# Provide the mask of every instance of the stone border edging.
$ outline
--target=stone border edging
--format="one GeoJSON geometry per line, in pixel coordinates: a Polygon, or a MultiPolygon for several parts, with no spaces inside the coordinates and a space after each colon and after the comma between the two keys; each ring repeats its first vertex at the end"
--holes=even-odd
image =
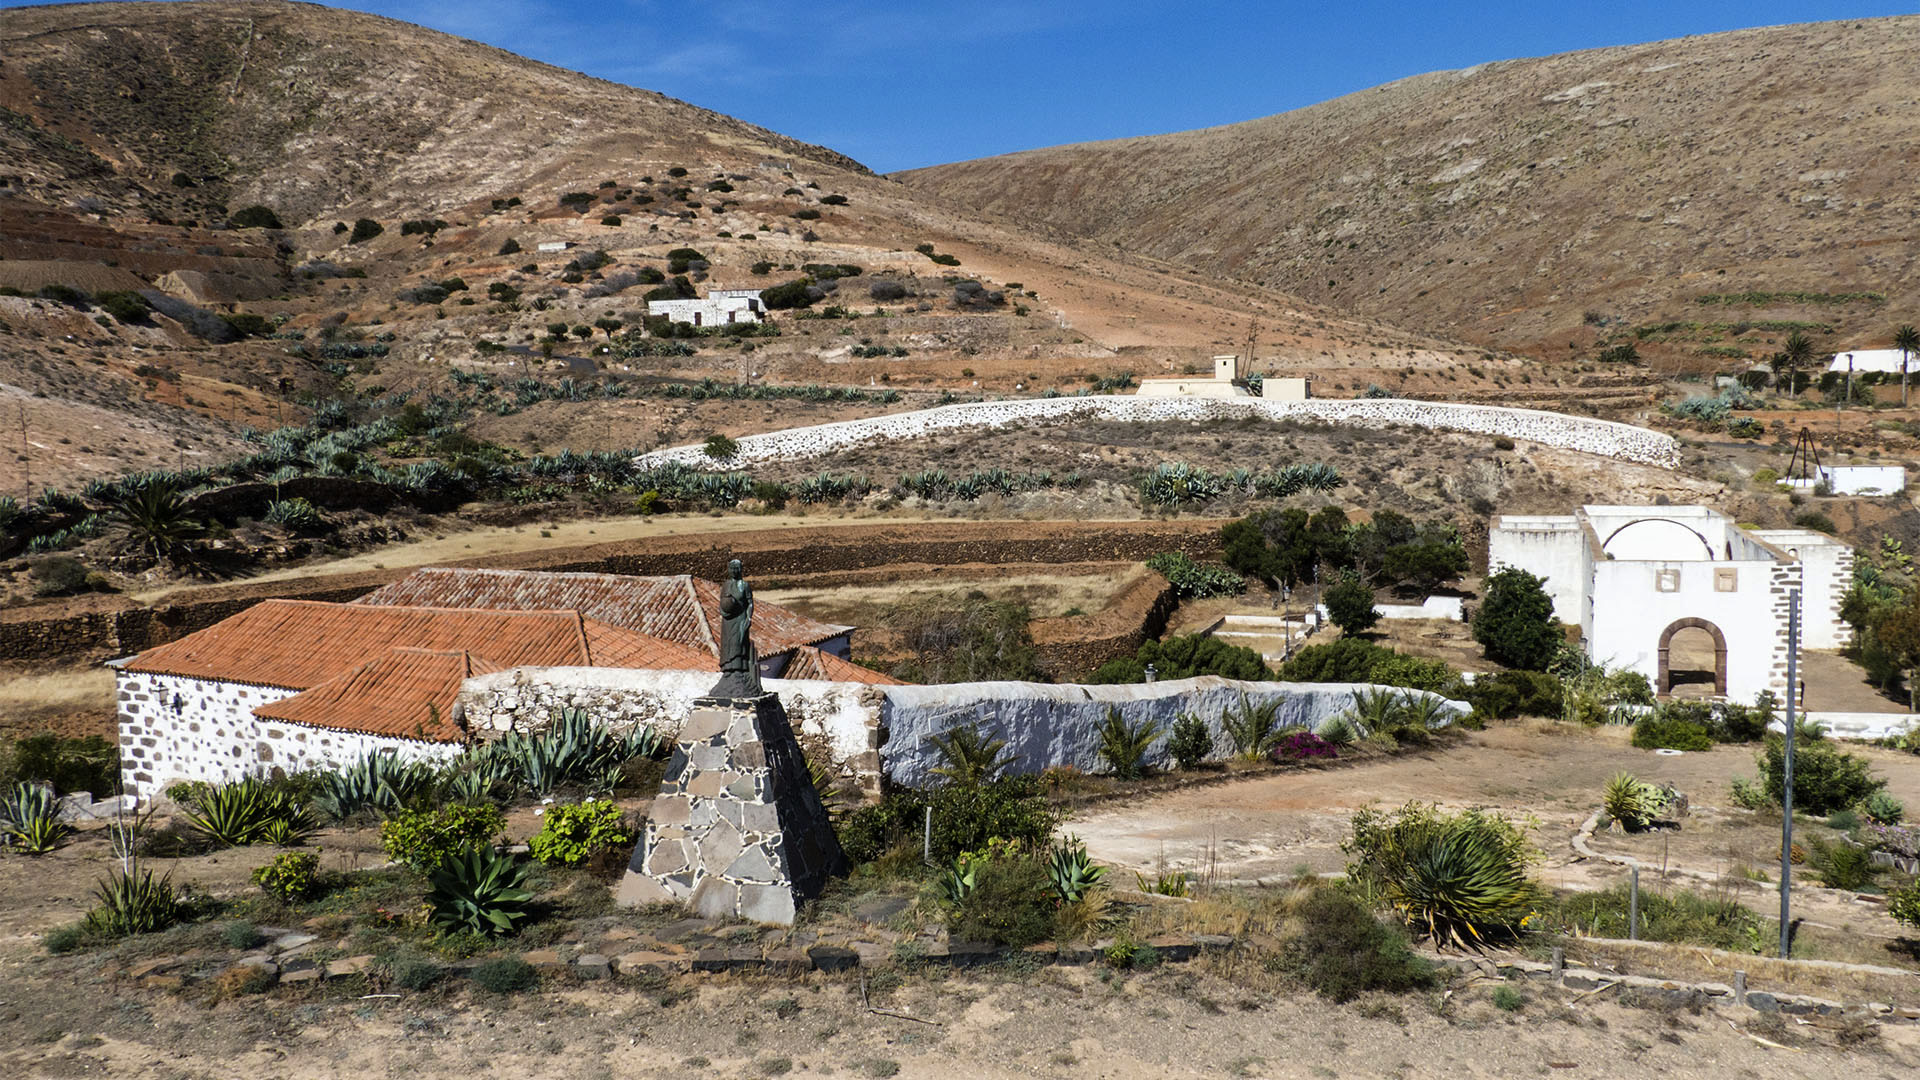
{"type": "MultiPolygon", "coordinates": [[[[1042,423],[1095,420],[1157,422],[1263,418],[1271,420],[1304,419],[1371,428],[1410,425],[1427,429],[1518,438],[1544,445],[1672,469],[1679,465],[1679,443],[1670,435],[1623,423],[1538,410],[1407,399],[1331,399],[1284,401],[1255,398],[1147,398],[1132,395],[1022,399],[959,404],[740,436],[736,453],[727,466],[812,457],[882,441],[890,442],[970,429],[997,429],[1027,421],[1042,423]]],[[[671,463],[700,467],[715,464],[698,443],[652,451],[635,457],[636,468],[652,468],[671,463]]]]}
{"type": "MultiPolygon", "coordinates": [[[[1605,853],[1593,849],[1588,843],[1596,829],[1604,810],[1595,810],[1586,820],[1571,840],[1572,849],[1581,856],[1608,863],[1660,874],[1664,877],[1681,876],[1710,883],[1717,883],[1728,876],[1710,872],[1670,866],[1665,868],[1631,856],[1605,853]]],[[[1885,898],[1849,890],[1802,884],[1794,887],[1796,891],[1827,893],[1869,903],[1885,903],[1885,898]]],[[[1896,969],[1874,969],[1879,971],[1907,974],[1896,969]]],[[[1854,841],[1843,837],[1849,844],[1854,841]]]]}

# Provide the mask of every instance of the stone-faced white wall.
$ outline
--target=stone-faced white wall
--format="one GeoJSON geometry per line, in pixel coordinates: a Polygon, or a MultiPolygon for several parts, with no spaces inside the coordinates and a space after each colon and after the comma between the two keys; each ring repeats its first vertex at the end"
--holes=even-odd
{"type": "MultiPolygon", "coordinates": [[[[463,685],[460,702],[468,729],[481,739],[500,737],[510,730],[527,734],[544,729],[563,708],[581,708],[616,733],[647,725],[671,740],[692,711],[694,700],[710,691],[716,677],[713,673],[582,667],[524,667],[469,678],[463,685]]],[[[878,740],[880,735],[878,688],[865,684],[807,680],[763,679],[766,688],[779,694],[791,724],[802,738],[825,738],[843,775],[867,789],[877,790],[879,778],[878,740]]]]}
{"type": "Polygon", "coordinates": [[[1825,534],[1805,529],[1755,530],[1752,535],[1796,557],[1802,566],[1802,643],[1805,648],[1838,649],[1852,643],[1852,627],[1840,617],[1840,607],[1851,584],[1855,557],[1853,547],[1825,534]]]}
{"type": "Polygon", "coordinates": [[[197,780],[220,783],[273,773],[345,768],[375,750],[393,751],[404,760],[445,761],[461,753],[460,744],[434,743],[261,720],[251,715],[254,708],[293,695],[293,690],[172,676],[121,672],[117,674],[119,739],[124,790],[148,800],[176,782],[197,780]]]}
{"type": "MultiPolygon", "coordinates": [[[[871,443],[917,438],[949,431],[1002,427],[1019,422],[1058,423],[1086,420],[1157,422],[1255,418],[1319,420],[1330,423],[1379,428],[1400,425],[1522,439],[1550,446],[1670,468],[1679,464],[1678,444],[1668,435],[1622,423],[1534,410],[1398,399],[1310,400],[1293,401],[1256,398],[1219,399],[1184,397],[1088,396],[968,403],[739,437],[735,466],[765,461],[812,457],[871,443]]],[[[640,455],[635,464],[646,469],[673,462],[699,467],[709,463],[701,445],[691,444],[640,455]]]]}

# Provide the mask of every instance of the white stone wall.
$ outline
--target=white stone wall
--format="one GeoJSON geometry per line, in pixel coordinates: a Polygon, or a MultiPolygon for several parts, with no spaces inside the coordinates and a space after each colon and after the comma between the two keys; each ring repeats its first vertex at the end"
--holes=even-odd
{"type": "Polygon", "coordinates": [[[289,774],[314,769],[340,769],[376,750],[392,750],[404,760],[445,760],[457,755],[462,746],[348,732],[257,719],[252,709],[295,694],[292,690],[172,676],[121,672],[117,675],[118,729],[124,790],[145,799],[158,795],[175,782],[199,780],[221,783],[270,774],[277,769],[289,774]]]}
{"type": "Polygon", "coordinates": [[[1588,621],[1587,598],[1590,589],[1593,563],[1587,531],[1576,516],[1531,516],[1503,515],[1496,518],[1489,538],[1489,564],[1492,571],[1511,566],[1545,579],[1545,588],[1554,603],[1555,617],[1563,623],[1586,626],[1588,621]]]}
{"type": "Polygon", "coordinates": [[[1726,695],[1734,701],[1749,702],[1763,689],[1786,695],[1784,670],[1774,670],[1784,658],[1784,618],[1776,617],[1776,602],[1784,605],[1784,581],[1798,577],[1797,564],[1783,564],[1773,561],[1604,561],[1595,563],[1591,630],[1585,645],[1592,660],[1641,673],[1660,691],[1658,664],[1659,639],[1670,626],[1686,617],[1704,620],[1718,628],[1726,641],[1726,695]],[[1730,593],[1717,590],[1716,573],[1729,570],[1735,572],[1737,588],[1730,593]],[[1660,591],[1655,581],[1662,572],[1677,575],[1677,591],[1660,591]]]}
{"type": "MultiPolygon", "coordinates": [[[[1665,434],[1621,423],[1541,411],[1403,399],[1305,400],[1174,398],[1131,396],[1093,396],[1029,399],[961,404],[739,437],[736,465],[816,456],[877,442],[891,442],[962,430],[1001,427],[1020,422],[1049,423],[1088,421],[1169,422],[1260,417],[1276,420],[1298,419],[1376,428],[1400,425],[1522,439],[1555,447],[1670,468],[1679,463],[1677,442],[1665,434]]],[[[709,463],[700,444],[693,444],[641,454],[636,463],[642,467],[655,467],[673,461],[697,467],[709,463]]]]}
{"type": "MultiPolygon", "coordinates": [[[[523,667],[470,678],[463,685],[460,701],[469,730],[484,739],[513,731],[528,733],[543,729],[562,708],[582,708],[616,733],[647,725],[671,739],[692,712],[694,699],[705,694],[717,679],[713,673],[582,667],[523,667]]],[[[804,680],[764,679],[766,688],[780,695],[790,721],[800,736],[826,738],[844,774],[870,788],[878,784],[878,689],[867,684],[804,680]]]]}
{"type": "Polygon", "coordinates": [[[1840,608],[1852,581],[1855,553],[1852,547],[1826,534],[1806,529],[1753,530],[1752,535],[1798,558],[1801,566],[1802,604],[1802,647],[1816,649],[1840,649],[1852,642],[1852,627],[1840,617],[1840,608]]]}
{"type": "Polygon", "coordinates": [[[722,326],[734,323],[749,323],[762,321],[764,317],[756,298],[736,297],[710,297],[702,299],[648,301],[649,316],[667,316],[672,322],[685,322],[700,326],[722,326]]]}

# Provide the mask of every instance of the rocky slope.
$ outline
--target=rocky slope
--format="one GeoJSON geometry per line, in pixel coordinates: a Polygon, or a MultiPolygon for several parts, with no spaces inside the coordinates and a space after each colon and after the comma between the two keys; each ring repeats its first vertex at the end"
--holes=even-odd
{"type": "Polygon", "coordinates": [[[1800,323],[1832,346],[1878,344],[1920,309],[1920,88],[1899,58],[1920,53],[1920,16],[1769,28],[1475,66],[1408,79],[1285,114],[1194,132],[1052,148],[918,170],[899,177],[916,189],[1365,314],[1439,333],[1557,356],[1618,342],[1626,329],[1681,324],[1631,337],[1674,361],[1729,365],[1767,354],[1775,338],[1745,323],[1800,323]]]}

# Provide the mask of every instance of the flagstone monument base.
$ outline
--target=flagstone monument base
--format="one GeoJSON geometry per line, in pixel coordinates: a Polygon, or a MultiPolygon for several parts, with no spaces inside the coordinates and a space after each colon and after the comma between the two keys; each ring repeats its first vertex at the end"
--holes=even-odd
{"type": "Polygon", "coordinates": [[[615,897],[621,906],[684,902],[701,916],[736,916],[758,922],[792,925],[800,902],[817,895],[829,877],[846,871],[846,862],[777,694],[764,693],[750,697],[700,697],[680,734],[645,830],[615,897]]]}

